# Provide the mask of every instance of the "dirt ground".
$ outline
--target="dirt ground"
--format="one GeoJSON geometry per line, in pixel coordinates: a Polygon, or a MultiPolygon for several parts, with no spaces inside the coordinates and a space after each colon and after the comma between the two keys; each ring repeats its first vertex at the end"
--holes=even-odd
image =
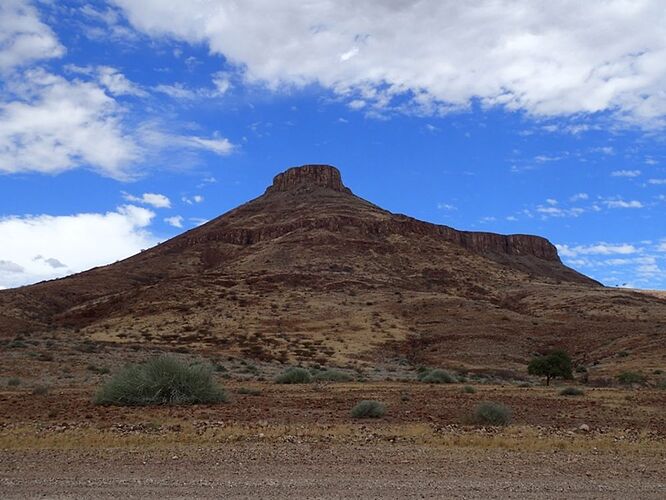
{"type": "Polygon", "coordinates": [[[520,387],[514,384],[475,384],[476,393],[464,393],[462,384],[432,385],[398,381],[315,384],[287,386],[265,381],[223,380],[231,401],[213,406],[133,408],[102,407],[91,404],[95,383],[52,389],[45,395],[34,394],[29,387],[4,388],[0,394],[0,491],[3,498],[47,497],[52,498],[110,497],[147,498],[223,497],[228,498],[427,498],[664,498],[666,491],[666,391],[646,388],[585,388],[582,397],[560,396],[560,387],[520,387]],[[513,424],[503,428],[470,425],[469,416],[479,401],[501,401],[513,411],[513,424]],[[387,404],[387,415],[377,420],[353,420],[349,409],[360,399],[379,399],[387,404]]]}
{"type": "Polygon", "coordinates": [[[334,498],[632,498],[652,499],[665,498],[666,481],[664,457],[632,456],[629,460],[610,453],[540,452],[536,453],[409,445],[333,445],[284,443],[277,445],[243,443],[230,446],[163,450],[103,450],[81,451],[28,450],[0,452],[0,486],[3,498],[45,497],[54,498],[334,498]]]}

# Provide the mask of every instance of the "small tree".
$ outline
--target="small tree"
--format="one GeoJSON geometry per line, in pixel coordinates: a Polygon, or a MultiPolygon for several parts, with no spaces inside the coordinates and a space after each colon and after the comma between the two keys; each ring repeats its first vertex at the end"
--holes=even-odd
{"type": "Polygon", "coordinates": [[[567,353],[561,350],[553,351],[546,355],[537,357],[531,360],[528,366],[528,373],[532,375],[542,376],[546,376],[546,385],[548,386],[551,378],[560,377],[567,379],[573,379],[572,368],[572,363],[571,359],[567,353]]]}

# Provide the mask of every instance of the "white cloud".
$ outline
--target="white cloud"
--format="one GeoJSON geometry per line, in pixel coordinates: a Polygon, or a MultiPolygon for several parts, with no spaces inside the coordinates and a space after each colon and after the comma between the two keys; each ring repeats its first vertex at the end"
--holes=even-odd
{"type": "Polygon", "coordinates": [[[165,222],[170,225],[177,228],[182,228],[183,226],[183,220],[184,220],[182,216],[171,216],[173,217],[168,217],[164,219],[165,222]]]}
{"type": "Polygon", "coordinates": [[[116,69],[108,66],[100,66],[98,69],[98,77],[101,84],[113,95],[124,95],[145,96],[148,94],[138,86],[126,78],[126,76],[116,69]]]}
{"type": "Polygon", "coordinates": [[[222,96],[232,87],[228,74],[225,72],[217,72],[212,75],[212,82],[215,88],[197,87],[189,87],[179,82],[171,84],[159,84],[152,88],[156,91],[162,93],[174,99],[187,101],[201,98],[208,99],[222,96]]]}
{"type": "Polygon", "coordinates": [[[443,203],[437,203],[437,208],[441,210],[447,210],[451,211],[453,210],[457,210],[457,207],[451,204],[443,203]]]}
{"type": "Polygon", "coordinates": [[[300,86],[316,83],[377,108],[393,107],[424,113],[440,113],[467,107],[475,97],[485,106],[496,105],[541,116],[573,115],[606,111],[643,124],[659,124],[666,113],[666,38],[662,35],[666,14],[662,0],[628,1],[624,0],[551,2],[527,0],[480,0],[472,3],[453,0],[406,0],[398,2],[375,1],[327,0],[306,4],[296,0],[277,2],[249,0],[240,4],[206,0],[183,2],[159,0],[115,0],[136,28],[157,38],[165,36],[195,44],[205,43],[213,54],[221,54],[244,71],[244,78],[250,82],[264,82],[275,89],[284,84],[300,86]],[[409,100],[408,107],[395,103],[406,96],[409,100]]]}
{"type": "Polygon", "coordinates": [[[222,137],[216,132],[209,138],[196,136],[178,135],[163,131],[156,123],[149,123],[139,129],[137,135],[145,146],[158,151],[177,149],[206,151],[221,156],[225,156],[232,153],[236,150],[236,146],[227,139],[222,137]]]}
{"type": "Polygon", "coordinates": [[[630,178],[637,177],[641,175],[641,171],[639,170],[617,170],[619,171],[615,171],[611,172],[611,176],[616,177],[626,177],[630,178]]]}
{"type": "Polygon", "coordinates": [[[571,196],[569,200],[572,202],[575,202],[589,199],[589,195],[587,193],[581,192],[571,196]]]}
{"type": "Polygon", "coordinates": [[[154,87],[156,91],[164,94],[175,99],[193,99],[197,96],[196,92],[190,89],[179,83],[173,84],[161,84],[154,87]]]}
{"type": "Polygon", "coordinates": [[[628,244],[610,244],[604,242],[592,245],[585,245],[571,246],[564,244],[556,245],[557,249],[561,256],[574,258],[583,255],[596,255],[631,254],[635,253],[639,250],[634,245],[628,244]]]}
{"type": "Polygon", "coordinates": [[[619,199],[617,200],[605,200],[603,203],[609,208],[642,208],[645,206],[639,201],[635,200],[627,201],[619,199]]]}
{"type": "Polygon", "coordinates": [[[212,80],[215,87],[218,95],[222,95],[226,93],[231,87],[230,79],[228,73],[224,72],[217,72],[212,75],[212,80]]]}
{"type": "Polygon", "coordinates": [[[0,287],[14,287],[46,279],[51,279],[113,262],[125,258],[157,243],[156,239],[147,229],[155,214],[148,209],[131,205],[123,205],[114,211],[105,213],[84,213],[65,216],[40,215],[34,216],[12,216],[0,218],[0,273],[0,287]]]}
{"type": "Polygon", "coordinates": [[[13,82],[17,90],[16,99],[0,102],[0,172],[9,173],[31,171],[46,173],[56,173],[82,166],[88,166],[107,176],[122,179],[130,177],[128,166],[140,157],[140,149],[132,138],[123,131],[120,119],[123,109],[95,83],[70,81],[39,69],[25,72],[20,82],[13,82]]]}
{"type": "Polygon", "coordinates": [[[191,197],[182,197],[182,201],[186,203],[191,205],[197,203],[201,203],[204,201],[204,197],[201,195],[195,195],[191,197]]]}
{"type": "Polygon", "coordinates": [[[648,182],[648,184],[655,185],[666,185],[666,179],[649,179],[648,182]]]}
{"type": "Polygon", "coordinates": [[[144,193],[142,196],[138,197],[127,193],[123,193],[124,199],[131,202],[140,203],[150,205],[156,208],[171,208],[171,203],[170,199],[166,196],[161,194],[153,193],[144,193]]]}
{"type": "Polygon", "coordinates": [[[58,57],[62,56],[66,50],[60,44],[52,30],[46,25],[40,21],[37,11],[25,0],[1,0],[0,5],[0,71],[5,71],[15,67],[28,64],[36,60],[58,57]]]}

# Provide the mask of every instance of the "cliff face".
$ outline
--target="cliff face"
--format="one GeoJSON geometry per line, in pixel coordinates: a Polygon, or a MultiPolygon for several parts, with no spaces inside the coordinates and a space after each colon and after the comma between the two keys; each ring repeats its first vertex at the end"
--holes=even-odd
{"type": "Polygon", "coordinates": [[[262,205],[262,212],[269,212],[280,196],[288,196],[311,202],[311,212],[301,211],[298,217],[291,216],[291,210],[286,210],[282,217],[278,215],[268,222],[254,227],[245,224],[241,228],[237,223],[221,224],[204,231],[196,231],[176,244],[183,246],[191,246],[210,241],[222,242],[237,245],[251,245],[276,239],[295,231],[307,232],[317,230],[339,232],[352,227],[357,231],[370,237],[387,237],[391,235],[418,235],[444,239],[478,254],[502,254],[514,256],[530,256],[553,262],[560,262],[555,246],[544,238],[530,235],[502,235],[493,233],[460,231],[447,226],[432,224],[402,215],[395,215],[373,206],[354,196],[349,188],[345,187],[338,169],[328,165],[306,165],[289,169],[277,175],[262,197],[251,203],[262,205]],[[335,203],[342,206],[328,212],[325,205],[319,214],[320,200],[330,196],[331,192],[347,195],[334,198],[335,203]],[[348,205],[350,210],[344,210],[344,205],[348,205]]]}

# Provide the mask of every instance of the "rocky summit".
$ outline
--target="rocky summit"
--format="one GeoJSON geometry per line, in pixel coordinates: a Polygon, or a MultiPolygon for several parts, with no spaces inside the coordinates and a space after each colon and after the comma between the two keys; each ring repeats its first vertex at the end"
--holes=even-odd
{"type": "Polygon", "coordinates": [[[600,371],[614,372],[639,361],[643,367],[658,366],[666,352],[666,299],[633,291],[607,288],[561,263],[554,245],[542,237],[461,231],[388,212],[353,194],[344,184],[339,170],[329,165],[303,165],[277,174],[263,195],[203,225],[123,261],[58,280],[0,292],[0,336],[4,339],[55,332],[102,342],[149,346],[178,346],[193,350],[234,354],[265,361],[343,363],[352,359],[388,363],[437,363],[467,370],[508,369],[520,367],[535,353],[558,347],[567,349],[579,363],[594,363],[600,371]],[[618,351],[632,353],[619,359],[618,351]]]}

